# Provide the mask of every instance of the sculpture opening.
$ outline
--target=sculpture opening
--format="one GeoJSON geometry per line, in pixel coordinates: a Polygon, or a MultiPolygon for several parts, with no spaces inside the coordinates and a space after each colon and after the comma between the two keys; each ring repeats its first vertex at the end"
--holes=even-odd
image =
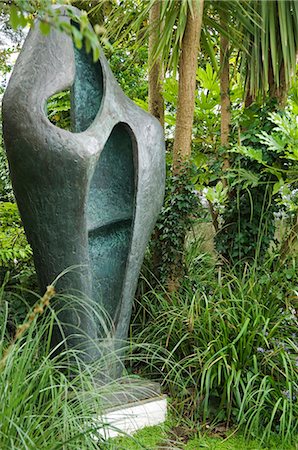
{"type": "Polygon", "coordinates": [[[71,130],[70,105],[70,89],[66,89],[66,90],[56,93],[49,98],[48,97],[46,108],[46,113],[49,120],[52,124],[62,129],[71,130]]]}
{"type": "Polygon", "coordinates": [[[91,53],[87,53],[84,48],[80,49],[74,48],[75,64],[76,70],[74,83],[71,87],[53,95],[47,100],[46,111],[47,116],[51,123],[60,128],[75,132],[83,132],[89,127],[94,120],[100,108],[102,101],[104,88],[103,83],[103,77],[102,68],[100,62],[93,62],[91,53]]]}
{"type": "Polygon", "coordinates": [[[70,111],[71,119],[71,131],[76,132],[83,132],[89,127],[94,120],[100,108],[103,98],[104,88],[102,67],[99,60],[95,64],[92,59],[92,54],[86,52],[85,48],[78,49],[74,46],[75,65],[76,69],[75,78],[71,91],[70,101],[71,107],[70,111]]]}
{"type": "Polygon", "coordinates": [[[110,315],[116,325],[120,307],[122,287],[126,271],[126,265],[131,243],[134,212],[136,177],[135,178],[136,145],[131,131],[127,125],[119,123],[114,128],[98,160],[90,185],[87,210],[89,253],[93,283],[93,297],[98,300],[110,315]]]}

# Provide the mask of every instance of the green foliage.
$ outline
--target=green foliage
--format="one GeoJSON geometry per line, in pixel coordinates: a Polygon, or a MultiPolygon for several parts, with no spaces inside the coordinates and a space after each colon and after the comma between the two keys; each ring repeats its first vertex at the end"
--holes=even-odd
{"type": "Polygon", "coordinates": [[[123,437],[114,441],[108,450],[141,450],[145,448],[147,450],[159,450],[162,448],[168,449],[173,448],[189,450],[207,449],[212,450],[297,450],[298,445],[285,445],[280,442],[276,436],[265,446],[261,444],[258,440],[252,439],[245,439],[240,432],[225,433],[224,427],[218,427],[214,433],[204,433],[192,438],[193,431],[187,427],[184,428],[180,426],[175,427],[174,424],[169,423],[166,428],[164,425],[145,428],[134,434],[133,439],[129,437],[123,437]],[[167,428],[172,425],[173,430],[167,428]]]}
{"type": "Polygon", "coordinates": [[[3,84],[3,78],[4,80],[6,76],[12,69],[12,65],[10,61],[10,57],[16,52],[16,48],[5,48],[0,50],[0,71],[1,79],[0,94],[3,94],[4,90],[3,84]]]}
{"type": "MultiPolygon", "coordinates": [[[[131,0],[123,0],[120,4],[103,0],[98,0],[96,4],[91,10],[91,14],[98,14],[105,12],[102,22],[106,28],[108,38],[113,42],[124,43],[132,40],[136,49],[147,41],[151,27],[159,26],[163,31],[153,52],[153,60],[159,57],[163,60],[166,71],[177,73],[178,63],[182,40],[186,25],[188,13],[193,14],[194,7],[200,8],[202,2],[189,0],[168,0],[161,3],[161,11],[159,20],[153,24],[149,24],[148,18],[150,9],[157,0],[150,0],[143,2],[131,0]]],[[[224,1],[204,1],[201,46],[212,62],[216,71],[218,67],[216,59],[215,42],[219,32],[223,32],[223,28],[219,21],[219,12],[228,10],[234,20],[228,20],[226,33],[234,44],[239,45],[242,35],[240,28],[243,26],[245,30],[252,31],[253,27],[249,19],[256,21],[252,8],[248,2],[224,1]]],[[[87,1],[79,3],[90,5],[87,1]]]]}
{"type": "Polygon", "coordinates": [[[288,111],[281,113],[270,113],[268,119],[272,122],[273,127],[270,133],[262,129],[258,136],[261,143],[265,146],[267,150],[276,155],[278,159],[278,164],[270,165],[267,162],[263,163],[264,169],[274,175],[277,179],[277,180],[273,187],[274,193],[278,193],[281,189],[284,193],[286,186],[288,192],[293,191],[297,188],[298,174],[298,153],[297,149],[298,143],[298,126],[295,113],[290,108],[288,111]]]}
{"type": "Polygon", "coordinates": [[[148,51],[147,46],[140,47],[139,49],[134,51],[131,47],[130,43],[126,43],[125,47],[117,47],[105,52],[109,60],[109,63],[113,73],[124,92],[127,96],[133,100],[142,101],[147,101],[148,89],[147,70],[148,68],[147,63],[148,51]]]}
{"type": "Polygon", "coordinates": [[[214,208],[218,209],[227,202],[227,199],[228,187],[224,187],[223,182],[219,181],[214,188],[209,187],[206,192],[206,199],[211,202],[214,208]]]}
{"type": "MultiPolygon", "coordinates": [[[[79,16],[74,13],[72,9],[65,6],[65,2],[59,0],[54,2],[47,0],[22,0],[22,1],[13,2],[9,7],[10,23],[13,29],[22,28],[34,25],[35,20],[39,19],[39,26],[42,33],[46,35],[50,33],[52,27],[64,32],[72,38],[77,48],[82,48],[84,43],[88,53],[92,51],[94,63],[99,57],[99,49],[98,36],[94,30],[90,28],[87,13],[83,10],[79,16]],[[54,3],[65,7],[66,12],[72,21],[61,20],[59,8],[54,7],[54,3]]],[[[98,32],[102,33],[101,28],[98,32]]]]}
{"type": "Polygon", "coordinates": [[[258,263],[265,255],[274,238],[275,228],[274,213],[276,210],[275,204],[271,202],[271,194],[268,188],[263,189],[258,185],[257,187],[244,189],[240,188],[235,197],[230,200],[223,214],[224,224],[215,238],[216,246],[217,251],[224,257],[226,261],[234,263],[238,261],[241,265],[248,262],[253,263],[258,263]]]}
{"type": "Polygon", "coordinates": [[[297,450],[297,445],[285,445],[279,442],[277,437],[272,438],[272,440],[265,446],[261,444],[256,440],[249,440],[245,439],[237,434],[223,439],[219,438],[221,437],[205,436],[194,439],[187,443],[184,450],[196,450],[200,449],[215,450],[278,450],[297,450]]]}
{"type": "Polygon", "coordinates": [[[162,209],[156,225],[155,238],[151,241],[153,253],[158,255],[157,259],[158,261],[157,271],[160,280],[166,282],[170,276],[175,278],[175,275],[180,276],[183,272],[183,258],[185,237],[193,222],[193,216],[197,213],[199,206],[199,202],[191,180],[192,174],[192,169],[190,165],[185,164],[178,174],[171,174],[167,179],[164,205],[162,209]]]}
{"type": "Polygon", "coordinates": [[[254,98],[259,93],[268,94],[273,97],[282,97],[292,79],[296,64],[296,56],[298,45],[298,6],[296,0],[289,0],[287,1],[271,1],[263,2],[255,1],[251,2],[252,8],[252,14],[250,18],[252,29],[244,34],[243,42],[244,50],[242,53],[242,66],[246,80],[247,88],[254,98]]]}
{"type": "Polygon", "coordinates": [[[138,431],[133,437],[122,437],[111,440],[109,444],[108,450],[129,450],[152,449],[158,449],[164,442],[166,446],[166,437],[164,427],[164,425],[160,426],[147,427],[143,429],[138,431]]]}
{"type": "Polygon", "coordinates": [[[234,262],[238,261],[257,260],[259,256],[263,257],[269,247],[270,243],[274,243],[275,223],[274,213],[283,211],[289,222],[296,221],[298,199],[297,194],[297,175],[298,171],[297,160],[298,130],[296,116],[293,111],[295,106],[294,101],[285,112],[272,112],[272,104],[266,105],[260,109],[255,105],[244,112],[243,125],[244,131],[241,137],[241,145],[234,146],[231,150],[234,156],[233,170],[230,171],[229,178],[231,187],[230,200],[227,204],[223,215],[224,225],[216,237],[217,249],[227,260],[234,262]]]}
{"type": "Polygon", "coordinates": [[[151,352],[148,356],[146,368],[137,365],[138,372],[142,369],[148,374],[148,364],[151,364],[152,375],[159,378],[162,372],[162,381],[173,398],[176,410],[184,420],[189,419],[196,428],[200,424],[212,426],[219,422],[240,427],[247,436],[258,437],[267,442],[272,434],[277,433],[284,443],[294,441],[298,431],[298,388],[297,291],[298,281],[296,263],[273,270],[272,261],[268,261],[260,268],[247,267],[237,278],[234,270],[224,272],[220,266],[215,266],[211,258],[197,251],[196,256],[192,253],[189,275],[178,292],[168,294],[161,289],[152,291],[143,297],[136,313],[133,328],[135,338],[141,343],[146,343],[151,352]]]}
{"type": "MultiPolygon", "coordinates": [[[[21,294],[15,295],[16,291],[36,289],[37,284],[33,262],[31,248],[27,241],[16,204],[8,202],[0,202],[0,284],[5,283],[10,289],[10,294],[7,294],[7,300],[9,304],[10,315],[17,321],[24,318],[25,313],[27,309],[27,303],[21,294]]],[[[34,296],[31,301],[31,296],[27,294],[27,298],[29,302],[34,301],[34,296]]]]}
{"type": "Polygon", "coordinates": [[[271,103],[261,106],[256,104],[244,110],[239,119],[242,131],[238,145],[233,146],[230,151],[232,168],[228,174],[230,188],[225,208],[221,218],[222,225],[215,239],[218,252],[228,261],[233,264],[238,263],[243,264],[248,261],[261,261],[274,238],[275,228],[275,221],[274,214],[277,210],[276,204],[272,199],[274,182],[277,178],[271,173],[264,170],[264,165],[280,166],[279,156],[265,145],[259,137],[259,130],[270,131],[273,127],[272,123],[268,116],[275,105],[271,103]]]}
{"type": "Polygon", "coordinates": [[[70,89],[62,91],[51,96],[47,101],[47,112],[49,120],[55,125],[63,129],[71,130],[70,107],[70,89]]]}
{"type": "Polygon", "coordinates": [[[9,267],[13,267],[19,263],[27,263],[31,260],[32,252],[31,248],[26,239],[16,204],[8,202],[0,202],[0,266],[8,268],[9,267]]]}
{"type": "MultiPolygon", "coordinates": [[[[148,14],[155,0],[150,0],[147,2],[138,2],[126,0],[121,3],[121,9],[115,2],[106,19],[106,25],[108,36],[111,40],[119,43],[123,43],[129,39],[133,39],[136,48],[144,44],[149,34],[148,14]]],[[[172,0],[166,2],[162,2],[161,6],[160,23],[166,23],[165,32],[160,35],[160,39],[155,50],[156,56],[161,54],[167,66],[176,69],[178,64],[179,51],[186,24],[187,12],[192,11],[193,7],[191,0],[183,0],[179,2],[172,0]]],[[[99,0],[95,8],[99,10],[103,7],[105,0],[99,0]]],[[[155,23],[153,26],[159,25],[155,23]]]]}
{"type": "MultiPolygon", "coordinates": [[[[14,198],[9,174],[9,171],[7,159],[3,148],[1,144],[0,147],[0,201],[13,201],[14,198]]],[[[2,139],[2,135],[1,133],[0,139],[2,139]]]]}

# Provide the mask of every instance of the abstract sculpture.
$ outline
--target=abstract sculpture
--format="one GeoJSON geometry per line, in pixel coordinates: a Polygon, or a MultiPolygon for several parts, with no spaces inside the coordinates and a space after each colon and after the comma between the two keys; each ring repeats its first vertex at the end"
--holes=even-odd
{"type": "MultiPolygon", "coordinates": [[[[68,267],[77,267],[60,278],[57,287],[61,291],[78,293],[94,300],[105,308],[112,318],[114,326],[114,342],[120,342],[127,337],[133,299],[145,249],[163,200],[165,172],[163,132],[157,120],[139,108],[122,93],[101,50],[99,62],[93,63],[91,55],[75,48],[70,37],[54,29],[45,37],[36,25],[29,33],[14,69],[3,100],[3,125],[5,145],[9,162],[14,191],[27,236],[33,250],[35,264],[41,291],[68,267]],[[58,128],[49,121],[46,111],[47,99],[56,93],[71,87],[71,110],[72,132],[58,128]]],[[[62,319],[68,324],[65,333],[71,334],[80,327],[83,334],[72,341],[75,346],[80,340],[85,352],[85,360],[95,360],[99,354],[84,344],[84,334],[93,339],[100,337],[101,331],[97,321],[86,310],[69,307],[63,314],[62,319]]],[[[57,343],[61,337],[57,329],[53,340],[57,343]]]]}

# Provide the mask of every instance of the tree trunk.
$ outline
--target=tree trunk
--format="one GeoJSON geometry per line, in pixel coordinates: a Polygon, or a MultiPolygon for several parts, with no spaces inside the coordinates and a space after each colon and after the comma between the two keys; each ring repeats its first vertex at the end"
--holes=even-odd
{"type": "Polygon", "coordinates": [[[150,28],[148,53],[149,71],[149,83],[148,94],[149,112],[160,121],[161,124],[164,128],[164,101],[162,91],[163,74],[161,57],[154,60],[154,55],[160,36],[160,25],[159,21],[160,17],[160,0],[155,1],[150,10],[149,17],[149,24],[150,28]]]}
{"type": "Polygon", "coordinates": [[[269,72],[268,77],[269,93],[270,99],[276,99],[278,107],[284,110],[288,94],[288,90],[289,88],[286,83],[285,76],[285,66],[283,60],[279,72],[279,87],[274,77],[272,63],[271,56],[269,59],[269,72]]]}
{"type": "MultiPolygon", "coordinates": [[[[175,133],[173,149],[173,173],[178,175],[182,167],[183,162],[188,160],[191,154],[192,131],[194,115],[196,86],[196,77],[202,20],[204,0],[192,0],[192,12],[188,10],[185,29],[181,45],[181,51],[179,61],[179,79],[177,109],[175,133]]],[[[170,293],[176,291],[179,287],[180,283],[180,279],[183,273],[183,248],[177,248],[176,260],[171,269],[171,275],[167,282],[167,287],[170,293]]]]}
{"type": "MultiPolygon", "coordinates": [[[[221,145],[223,149],[227,150],[229,143],[229,136],[231,116],[230,109],[229,77],[229,41],[227,37],[221,34],[220,41],[220,64],[221,68],[220,79],[221,112],[221,145]]],[[[223,167],[223,173],[230,167],[229,158],[226,152],[224,156],[223,167]]],[[[223,11],[221,14],[221,26],[226,30],[227,17],[223,11]]],[[[227,183],[224,177],[223,183],[226,185],[227,183]]]]}
{"type": "Polygon", "coordinates": [[[198,62],[198,58],[199,46],[202,22],[203,8],[204,0],[192,0],[193,10],[193,15],[189,9],[187,17],[186,27],[182,41],[180,58],[179,63],[179,82],[177,108],[176,123],[173,151],[173,167],[174,173],[178,173],[182,161],[189,159],[191,152],[192,130],[194,114],[196,85],[196,74],[198,62]]]}

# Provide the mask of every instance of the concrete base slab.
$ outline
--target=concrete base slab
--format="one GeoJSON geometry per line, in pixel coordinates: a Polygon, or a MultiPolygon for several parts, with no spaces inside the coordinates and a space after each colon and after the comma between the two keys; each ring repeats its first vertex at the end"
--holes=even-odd
{"type": "Polygon", "coordinates": [[[150,399],[133,402],[126,405],[108,410],[102,415],[100,419],[106,426],[102,429],[100,433],[104,439],[115,437],[122,434],[131,435],[144,427],[157,425],[162,423],[166,420],[167,406],[167,398],[164,394],[150,399]]]}

